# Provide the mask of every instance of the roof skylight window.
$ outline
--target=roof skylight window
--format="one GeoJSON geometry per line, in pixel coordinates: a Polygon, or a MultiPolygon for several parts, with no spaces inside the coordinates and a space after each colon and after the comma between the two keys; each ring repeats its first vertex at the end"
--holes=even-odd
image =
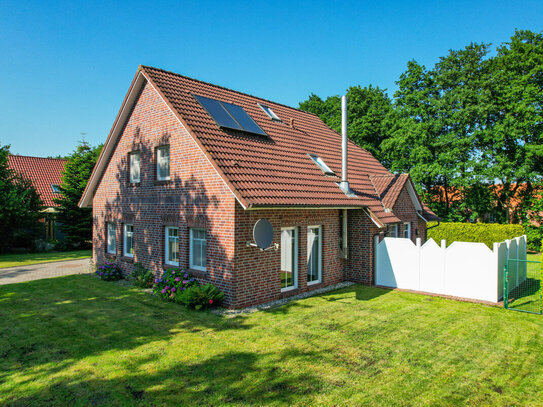
{"type": "Polygon", "coordinates": [[[52,184],[51,186],[53,193],[61,193],[61,191],[59,185],[56,184],[52,184]]]}
{"type": "Polygon", "coordinates": [[[274,121],[282,122],[282,121],[268,106],[260,104],[257,105],[274,121]]]}
{"type": "Polygon", "coordinates": [[[308,154],[309,156],[314,162],[323,172],[325,175],[330,176],[336,176],[336,175],[328,166],[323,160],[321,157],[314,154],[308,154]]]}
{"type": "Polygon", "coordinates": [[[219,127],[243,131],[245,132],[262,135],[267,135],[260,127],[245,111],[241,106],[236,105],[197,95],[193,95],[197,101],[201,104],[211,117],[212,117],[219,127]]]}

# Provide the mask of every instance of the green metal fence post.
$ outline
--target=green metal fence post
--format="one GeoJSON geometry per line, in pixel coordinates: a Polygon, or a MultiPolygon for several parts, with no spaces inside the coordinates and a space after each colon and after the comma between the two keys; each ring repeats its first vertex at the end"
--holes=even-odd
{"type": "Polygon", "coordinates": [[[504,267],[504,308],[507,309],[508,309],[508,261],[504,267]]]}

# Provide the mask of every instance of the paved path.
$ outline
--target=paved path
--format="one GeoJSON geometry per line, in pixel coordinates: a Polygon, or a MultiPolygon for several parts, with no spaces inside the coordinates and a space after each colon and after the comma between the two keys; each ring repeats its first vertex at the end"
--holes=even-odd
{"type": "Polygon", "coordinates": [[[0,285],[8,284],[41,279],[68,275],[89,273],[91,271],[90,267],[89,258],[75,260],[54,262],[7,268],[0,268],[0,285]]]}

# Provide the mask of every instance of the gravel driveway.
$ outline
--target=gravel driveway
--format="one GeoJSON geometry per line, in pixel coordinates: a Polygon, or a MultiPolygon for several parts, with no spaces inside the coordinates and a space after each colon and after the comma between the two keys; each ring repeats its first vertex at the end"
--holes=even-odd
{"type": "Polygon", "coordinates": [[[68,275],[77,274],[83,274],[91,272],[90,262],[90,258],[74,260],[54,262],[0,269],[0,285],[8,284],[41,279],[68,275]]]}

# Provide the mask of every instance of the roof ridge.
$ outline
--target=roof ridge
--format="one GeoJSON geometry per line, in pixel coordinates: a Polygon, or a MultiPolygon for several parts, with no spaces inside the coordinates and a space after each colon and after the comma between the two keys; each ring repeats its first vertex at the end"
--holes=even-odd
{"type": "Polygon", "coordinates": [[[370,182],[372,186],[375,191],[380,203],[385,211],[386,211],[387,208],[385,206],[382,199],[381,195],[375,186],[371,178],[373,177],[369,175],[367,175],[370,182]]]}
{"type": "Polygon", "coordinates": [[[68,159],[60,158],[45,157],[31,156],[19,154],[14,154],[10,153],[9,156],[18,157],[32,158],[39,159],[53,160],[64,161],[68,161],[68,159]]]}
{"type": "Polygon", "coordinates": [[[224,86],[218,85],[198,79],[194,78],[184,75],[168,70],[160,68],[144,65],[140,65],[140,68],[147,69],[151,69],[159,71],[186,79],[201,83],[207,85],[217,88],[229,91],[242,95],[251,97],[263,101],[288,108],[302,113],[309,114],[313,116],[319,117],[317,114],[299,109],[288,105],[263,98],[247,93],[232,89],[224,86]]]}
{"type": "Polygon", "coordinates": [[[370,176],[376,178],[381,177],[393,177],[397,176],[399,177],[403,175],[408,175],[408,173],[395,174],[391,173],[389,174],[384,174],[380,175],[376,174],[377,175],[372,175],[370,176]]]}

